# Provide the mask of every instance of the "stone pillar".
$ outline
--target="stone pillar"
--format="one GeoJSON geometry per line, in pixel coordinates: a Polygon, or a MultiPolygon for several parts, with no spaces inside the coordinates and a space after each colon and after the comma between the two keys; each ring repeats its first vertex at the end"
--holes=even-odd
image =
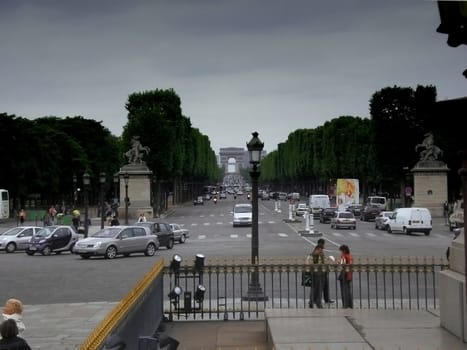
{"type": "Polygon", "coordinates": [[[119,172],[120,186],[120,196],[119,200],[120,204],[119,211],[119,217],[121,222],[125,215],[125,203],[124,199],[125,195],[125,184],[124,177],[127,173],[129,177],[128,186],[128,195],[130,204],[128,210],[129,224],[133,223],[138,218],[139,214],[144,213],[147,219],[153,218],[153,209],[151,205],[151,180],[152,172],[143,162],[142,164],[128,164],[122,167],[119,172]]]}
{"type": "Polygon", "coordinates": [[[414,207],[424,207],[430,210],[432,217],[443,217],[443,203],[448,200],[448,191],[447,174],[449,169],[445,163],[437,160],[425,160],[423,161],[419,161],[411,171],[413,173],[414,183],[414,207]]]}

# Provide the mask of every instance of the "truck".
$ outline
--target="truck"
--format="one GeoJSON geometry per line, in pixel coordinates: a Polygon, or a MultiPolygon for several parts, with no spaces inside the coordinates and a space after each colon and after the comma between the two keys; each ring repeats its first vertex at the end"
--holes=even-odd
{"type": "Polygon", "coordinates": [[[313,195],[310,195],[309,200],[309,209],[314,218],[319,218],[322,209],[324,209],[330,207],[330,199],[328,195],[324,194],[317,194],[313,195]]]}

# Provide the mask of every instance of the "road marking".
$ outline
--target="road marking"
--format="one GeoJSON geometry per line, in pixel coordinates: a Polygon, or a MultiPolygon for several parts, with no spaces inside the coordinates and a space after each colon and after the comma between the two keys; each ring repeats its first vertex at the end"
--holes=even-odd
{"type": "Polygon", "coordinates": [[[204,218],[206,216],[204,215],[200,215],[201,218],[204,218]]]}
{"type": "Polygon", "coordinates": [[[220,214],[221,217],[225,216],[223,215],[225,214],[220,214]]]}
{"type": "Polygon", "coordinates": [[[205,239],[206,237],[206,235],[198,235],[198,239],[205,239]]]}
{"type": "Polygon", "coordinates": [[[350,233],[351,236],[356,237],[360,237],[360,235],[356,233],[350,233]]]}
{"type": "Polygon", "coordinates": [[[192,223],[191,226],[197,226],[199,224],[195,223],[192,223]]]}
{"type": "Polygon", "coordinates": [[[268,221],[268,224],[275,224],[275,221],[268,221]]]}
{"type": "Polygon", "coordinates": [[[238,238],[238,234],[231,234],[230,237],[233,238],[238,238]]]}
{"type": "Polygon", "coordinates": [[[246,234],[247,239],[248,238],[251,238],[252,237],[251,233],[250,233],[246,234]]]}
{"type": "Polygon", "coordinates": [[[217,225],[222,225],[224,223],[222,222],[216,222],[217,225]]]}
{"type": "Polygon", "coordinates": [[[212,224],[210,222],[206,222],[202,224],[205,226],[209,226],[212,224]]]}
{"type": "Polygon", "coordinates": [[[365,234],[369,235],[368,236],[372,237],[376,237],[376,234],[369,232],[365,234]]]}
{"type": "Polygon", "coordinates": [[[214,217],[214,214],[211,214],[208,216],[213,217],[214,217]]]}
{"type": "Polygon", "coordinates": [[[342,233],[332,232],[332,236],[333,235],[337,237],[341,237],[344,235],[340,234],[342,233]]]}
{"type": "Polygon", "coordinates": [[[278,236],[281,237],[288,237],[288,234],[284,233],[278,233],[278,236]]]}

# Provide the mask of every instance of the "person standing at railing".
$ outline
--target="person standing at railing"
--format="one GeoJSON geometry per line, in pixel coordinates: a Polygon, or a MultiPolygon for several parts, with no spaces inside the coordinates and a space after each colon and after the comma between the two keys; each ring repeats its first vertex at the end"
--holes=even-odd
{"type": "Polygon", "coordinates": [[[325,267],[323,265],[325,260],[324,249],[324,240],[320,239],[315,247],[312,252],[307,259],[308,263],[312,263],[311,269],[312,279],[311,286],[309,303],[309,307],[312,308],[315,306],[318,308],[322,308],[322,299],[324,283],[325,272],[321,270],[325,267]]]}
{"type": "Polygon", "coordinates": [[[344,265],[342,270],[338,278],[340,282],[343,308],[353,308],[353,296],[352,275],[351,266],[353,263],[353,258],[347,245],[340,245],[339,249],[341,253],[340,264],[344,265]]]}

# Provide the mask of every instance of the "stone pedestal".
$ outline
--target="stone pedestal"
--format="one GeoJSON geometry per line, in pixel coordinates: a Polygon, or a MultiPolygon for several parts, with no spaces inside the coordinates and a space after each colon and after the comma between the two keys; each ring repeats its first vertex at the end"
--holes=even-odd
{"type": "Polygon", "coordinates": [[[424,207],[430,210],[432,217],[443,217],[443,203],[448,200],[448,195],[447,172],[450,170],[444,162],[433,160],[426,160],[424,161],[419,161],[411,171],[413,173],[414,183],[414,207],[424,207]]]}
{"type": "Polygon", "coordinates": [[[130,224],[136,221],[138,217],[143,212],[148,219],[153,217],[153,209],[151,206],[151,179],[152,173],[144,162],[140,164],[128,164],[122,167],[119,172],[120,186],[120,199],[119,215],[120,221],[122,224],[125,217],[125,194],[126,188],[124,176],[128,173],[128,196],[130,204],[128,208],[128,218],[130,224]]]}
{"type": "Polygon", "coordinates": [[[462,229],[462,233],[453,241],[450,248],[450,269],[441,271],[439,274],[440,296],[440,320],[441,326],[449,331],[467,343],[467,312],[465,296],[466,292],[464,245],[465,244],[464,233],[462,229]]]}

